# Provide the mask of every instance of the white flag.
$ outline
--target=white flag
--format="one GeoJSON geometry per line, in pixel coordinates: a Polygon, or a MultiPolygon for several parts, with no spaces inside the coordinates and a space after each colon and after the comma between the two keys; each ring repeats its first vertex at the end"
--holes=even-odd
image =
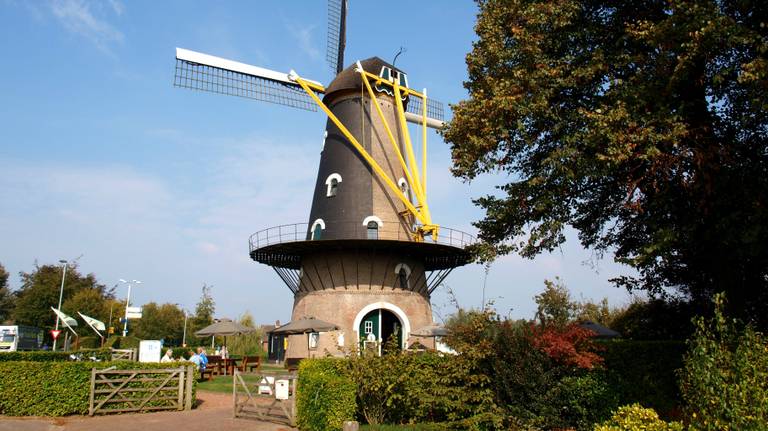
{"type": "Polygon", "coordinates": [[[61,311],[53,307],[51,307],[51,308],[58,317],[63,321],[66,326],[70,327],[77,326],[77,321],[73,318],[67,315],[61,311]]]}
{"type": "Polygon", "coordinates": [[[102,322],[94,318],[85,315],[79,312],[77,313],[82,317],[85,322],[95,329],[99,331],[103,331],[106,330],[105,323],[102,322]]]}

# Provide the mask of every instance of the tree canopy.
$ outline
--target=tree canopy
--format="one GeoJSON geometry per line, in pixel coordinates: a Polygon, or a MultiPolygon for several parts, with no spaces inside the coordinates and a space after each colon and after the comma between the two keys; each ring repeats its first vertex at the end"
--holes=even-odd
{"type": "Polygon", "coordinates": [[[454,117],[443,134],[452,147],[454,174],[466,180],[493,171],[505,179],[495,194],[479,197],[475,202],[485,210],[485,217],[476,223],[482,239],[500,253],[517,252],[528,258],[553,249],[563,242],[567,225],[576,229],[583,246],[614,254],[616,260],[634,267],[640,275],[615,279],[615,284],[656,294],[675,293],[700,304],[708,304],[714,292],[727,291],[733,309],[744,317],[768,319],[766,287],[768,283],[768,62],[768,3],[759,1],[643,1],[565,0],[556,2],[524,0],[478,0],[477,39],[467,57],[469,98],[453,106],[454,117]]]}
{"type": "Polygon", "coordinates": [[[15,295],[10,290],[8,283],[9,273],[5,270],[4,266],[0,263],[0,325],[10,319],[15,303],[15,295]]]}
{"type": "Polygon", "coordinates": [[[190,328],[188,328],[188,334],[194,334],[194,332],[203,328],[213,323],[213,318],[215,311],[215,303],[211,294],[212,286],[204,284],[201,290],[201,296],[196,306],[194,315],[190,319],[190,328]]]}
{"type": "MultiPolygon", "coordinates": [[[[41,328],[50,328],[54,326],[56,318],[50,307],[57,306],[62,278],[62,267],[55,265],[36,266],[33,272],[21,272],[22,285],[17,294],[16,306],[14,310],[15,323],[35,326],[41,328]]],[[[97,281],[95,274],[81,275],[78,270],[77,265],[70,263],[67,269],[63,292],[63,303],[62,307],[66,312],[74,314],[77,310],[87,314],[85,310],[94,313],[93,317],[107,319],[104,308],[100,307],[98,303],[105,304],[107,300],[114,298],[113,291],[97,281]],[[82,306],[86,308],[79,309],[82,306]]]]}

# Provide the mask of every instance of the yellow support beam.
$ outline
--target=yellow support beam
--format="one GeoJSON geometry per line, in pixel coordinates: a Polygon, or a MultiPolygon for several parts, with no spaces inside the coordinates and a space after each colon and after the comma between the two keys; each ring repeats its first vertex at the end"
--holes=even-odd
{"type": "MultiPolygon", "coordinates": [[[[419,180],[418,166],[416,162],[415,157],[411,143],[410,136],[404,113],[404,109],[401,97],[401,93],[399,83],[395,82],[393,87],[395,95],[395,99],[401,130],[402,131],[409,160],[412,170],[412,175],[414,176],[416,185],[420,194],[424,197],[424,193],[419,180]]],[[[427,225],[431,225],[431,217],[427,202],[424,200],[422,207],[422,212],[428,221],[423,224],[427,225]]]]}
{"type": "Polygon", "coordinates": [[[386,173],[344,125],[316,95],[306,81],[296,75],[295,80],[315,102],[319,106],[320,106],[330,119],[350,142],[353,146],[385,183],[404,204],[409,211],[420,221],[425,225],[431,225],[430,219],[423,214],[418,211],[386,173]]]}
{"type": "Polygon", "coordinates": [[[423,91],[422,103],[423,113],[422,136],[422,182],[425,201],[426,200],[427,186],[427,92],[426,87],[423,91]]]}
{"type": "MultiPolygon", "coordinates": [[[[423,205],[426,199],[414,185],[414,181],[408,168],[401,152],[397,141],[394,136],[388,123],[385,118],[379,103],[375,103],[376,97],[365,73],[361,73],[361,77],[371,99],[382,122],[392,145],[395,150],[397,156],[408,182],[415,194],[420,205],[423,205]]],[[[361,71],[361,66],[358,61],[358,67],[361,71]]]]}

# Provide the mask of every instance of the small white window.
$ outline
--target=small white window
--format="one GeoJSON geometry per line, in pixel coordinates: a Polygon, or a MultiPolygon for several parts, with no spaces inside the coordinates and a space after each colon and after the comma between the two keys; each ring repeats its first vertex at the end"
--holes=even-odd
{"type": "Polygon", "coordinates": [[[364,331],[366,335],[373,333],[373,322],[371,321],[365,321],[364,324],[364,331]]]}
{"type": "Polygon", "coordinates": [[[311,239],[314,240],[318,240],[322,238],[322,232],[325,228],[325,225],[323,220],[322,219],[318,219],[313,223],[311,231],[311,239]]]}
{"type": "Polygon", "coordinates": [[[379,235],[378,234],[379,229],[384,225],[381,219],[375,216],[367,216],[363,222],[363,224],[366,228],[366,235],[367,239],[378,239],[379,235]]]}
{"type": "Polygon", "coordinates": [[[327,192],[326,197],[332,197],[337,195],[339,185],[342,181],[342,177],[337,173],[333,173],[327,177],[325,183],[327,186],[327,192]]]}
{"type": "Polygon", "coordinates": [[[398,181],[398,184],[400,189],[404,195],[407,195],[408,191],[408,184],[406,180],[406,179],[401,177],[398,181]]]}

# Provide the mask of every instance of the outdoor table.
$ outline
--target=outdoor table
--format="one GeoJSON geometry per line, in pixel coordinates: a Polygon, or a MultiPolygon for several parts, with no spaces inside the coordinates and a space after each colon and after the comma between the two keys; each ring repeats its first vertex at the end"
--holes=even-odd
{"type": "Polygon", "coordinates": [[[232,374],[234,374],[234,370],[237,366],[237,359],[235,358],[225,358],[227,359],[223,359],[224,363],[224,369],[225,375],[232,374]]]}

